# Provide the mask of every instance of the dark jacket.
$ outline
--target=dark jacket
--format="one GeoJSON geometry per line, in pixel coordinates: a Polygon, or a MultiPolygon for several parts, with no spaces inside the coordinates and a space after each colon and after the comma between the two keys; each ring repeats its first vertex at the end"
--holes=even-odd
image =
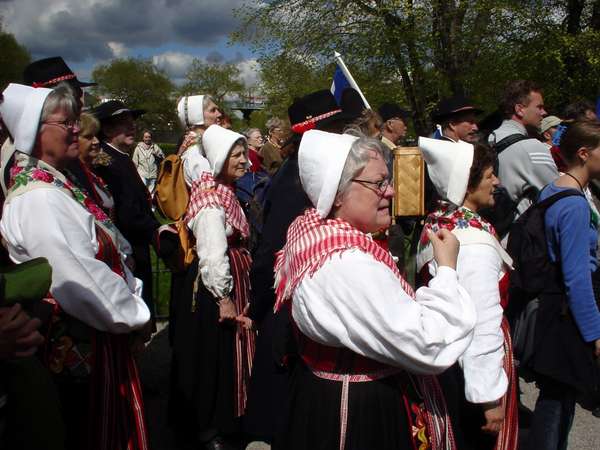
{"type": "Polygon", "coordinates": [[[150,251],[149,247],[154,241],[156,233],[160,225],[152,212],[150,195],[129,155],[125,154],[102,142],[101,151],[95,161],[94,170],[107,184],[113,196],[115,204],[115,223],[117,227],[132,246],[135,265],[134,275],[143,281],[143,287],[142,296],[154,317],[154,312],[152,285],[152,269],[150,251]]]}
{"type": "Polygon", "coordinates": [[[94,170],[107,184],[115,200],[116,225],[125,237],[132,245],[141,244],[149,245],[152,241],[156,231],[160,225],[151,209],[150,195],[129,156],[102,142],[101,146],[102,152],[96,160],[94,170]]]}

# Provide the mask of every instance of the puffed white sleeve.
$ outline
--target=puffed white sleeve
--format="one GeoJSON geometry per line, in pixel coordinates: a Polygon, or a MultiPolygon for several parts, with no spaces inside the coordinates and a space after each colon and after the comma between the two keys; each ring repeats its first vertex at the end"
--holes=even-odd
{"type": "Polygon", "coordinates": [[[0,231],[7,242],[10,255],[15,262],[20,263],[36,257],[46,257],[53,268],[52,282],[50,292],[66,313],[99,330],[114,333],[126,333],[141,327],[150,320],[150,313],[142,298],[133,293],[125,280],[114,272],[103,262],[95,258],[98,248],[93,217],[77,203],[62,192],[55,189],[36,189],[16,197],[6,204],[0,224],[0,231]]]}
{"type": "Polygon", "coordinates": [[[381,362],[406,369],[412,372],[425,374],[441,372],[455,363],[471,342],[476,313],[470,297],[459,284],[456,272],[448,267],[442,267],[427,287],[419,288],[414,301],[403,289],[400,282],[389,268],[361,250],[350,250],[339,255],[335,255],[320,268],[312,277],[306,276],[294,291],[292,306],[293,318],[302,333],[320,343],[336,347],[346,347],[357,353],[381,362]]]}
{"type": "Polygon", "coordinates": [[[208,289],[210,293],[218,299],[228,296],[233,288],[233,280],[230,271],[226,230],[225,213],[222,208],[203,208],[198,213],[188,224],[196,239],[196,249],[199,261],[199,270],[203,284],[208,289]]]}
{"type": "Polygon", "coordinates": [[[463,369],[465,381],[465,394],[468,401],[474,403],[483,403],[497,400],[505,394],[508,384],[508,379],[503,368],[504,351],[501,324],[503,312],[500,302],[498,282],[503,263],[497,252],[492,246],[484,244],[461,245],[457,265],[457,270],[461,286],[465,288],[473,300],[477,313],[477,321],[474,331],[473,340],[459,361],[463,369]]]}
{"type": "Polygon", "coordinates": [[[194,181],[199,180],[203,172],[211,172],[211,168],[207,158],[202,155],[199,146],[197,145],[190,146],[182,155],[184,178],[187,184],[190,188],[194,181]]]}

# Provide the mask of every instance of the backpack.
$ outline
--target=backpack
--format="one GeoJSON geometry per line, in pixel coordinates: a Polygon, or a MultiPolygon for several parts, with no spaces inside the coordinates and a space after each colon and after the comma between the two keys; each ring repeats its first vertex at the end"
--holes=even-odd
{"type": "Polygon", "coordinates": [[[189,200],[189,192],[185,181],[183,169],[183,162],[179,156],[174,154],[166,157],[162,162],[156,185],[155,194],[156,202],[162,214],[167,218],[174,221],[182,220],[186,212],[189,200]]]}
{"type": "Polygon", "coordinates": [[[268,174],[263,171],[254,173],[248,172],[236,182],[236,195],[247,217],[250,228],[250,234],[248,246],[250,252],[252,255],[258,246],[258,241],[262,232],[266,194],[270,185],[271,180],[268,174]]]}
{"type": "MultiPolygon", "coordinates": [[[[499,185],[494,192],[494,206],[491,208],[487,208],[481,211],[480,215],[493,225],[501,240],[507,234],[517,214],[518,201],[516,202],[512,200],[505,187],[499,185]]],[[[530,139],[529,137],[518,133],[515,133],[504,138],[492,146],[496,153],[496,160],[494,168],[495,173],[498,174],[498,156],[505,150],[512,145],[520,141],[530,139]]],[[[533,200],[538,194],[536,189],[532,188],[524,192],[523,198],[527,197],[533,200]]]]}
{"type": "Polygon", "coordinates": [[[525,211],[511,227],[507,248],[508,252],[512,258],[514,269],[510,275],[510,300],[506,313],[511,326],[514,354],[521,366],[525,367],[533,355],[535,350],[534,342],[537,313],[539,304],[538,296],[545,290],[550,280],[554,280],[559,276],[557,264],[552,262],[549,255],[545,230],[545,213],[553,204],[562,199],[571,196],[584,196],[579,190],[570,189],[555,194],[534,204],[525,211]]]}
{"type": "Polygon", "coordinates": [[[155,199],[160,212],[167,218],[173,221],[179,236],[179,250],[173,259],[167,262],[168,266],[174,271],[181,271],[186,269],[193,261],[195,257],[194,244],[194,239],[183,219],[186,213],[190,195],[185,181],[183,167],[183,162],[178,155],[173,154],[168,156],[162,161],[155,191],[155,199]]]}

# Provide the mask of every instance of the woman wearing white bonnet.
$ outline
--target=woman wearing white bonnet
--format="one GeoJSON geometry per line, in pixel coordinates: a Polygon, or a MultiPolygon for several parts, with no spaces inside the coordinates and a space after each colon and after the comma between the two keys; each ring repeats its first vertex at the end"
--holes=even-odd
{"type": "Polygon", "coordinates": [[[254,332],[242,325],[249,303],[249,271],[251,259],[245,245],[249,235],[249,226],[243,211],[236,197],[234,184],[248,169],[246,138],[239,134],[212,124],[203,134],[202,140],[211,172],[205,172],[192,183],[190,201],[185,221],[195,237],[197,257],[186,275],[184,295],[179,298],[174,311],[172,378],[172,421],[178,428],[178,433],[194,445],[206,444],[208,448],[220,448],[228,434],[239,432],[240,417],[244,414],[247,384],[249,380],[254,350],[254,332]]]}
{"type": "Polygon", "coordinates": [[[470,342],[476,317],[472,301],[459,285],[455,269],[458,241],[445,230],[432,237],[440,270],[429,286],[414,292],[401,275],[391,255],[372,240],[370,234],[390,226],[389,206],[393,193],[381,143],[377,140],[311,130],[304,133],[299,150],[299,166],[302,185],[314,206],[293,222],[288,231],[286,244],[277,257],[275,272],[276,308],[289,301],[301,359],[296,369],[291,384],[288,424],[280,447],[290,450],[327,449],[411,449],[425,446],[435,449],[455,449],[451,427],[435,377],[430,376],[454,364],[470,342]]]}
{"type": "Polygon", "coordinates": [[[502,313],[507,301],[508,277],[512,262],[498,241],[494,228],[477,213],[480,209],[494,206],[493,192],[499,183],[493,172],[495,153],[488,147],[481,144],[456,143],[420,137],[419,143],[431,179],[438,193],[445,201],[439,203],[438,208],[427,217],[417,256],[417,269],[424,281],[438,272],[438,264],[433,260],[434,250],[429,241],[429,232],[441,229],[448,229],[459,239],[460,247],[456,269],[462,286],[468,291],[478,311],[473,340],[456,365],[439,377],[448,403],[452,404],[461,415],[452,419],[460,430],[459,441],[464,439],[466,448],[509,450],[516,449],[518,437],[516,382],[508,324],[502,313]]]}
{"type": "Polygon", "coordinates": [[[0,113],[14,140],[15,150],[0,227],[3,239],[13,262],[22,263],[37,257],[46,257],[53,268],[52,281],[48,298],[44,300],[52,311],[46,335],[45,348],[40,353],[59,390],[66,431],[68,449],[85,449],[92,441],[95,448],[106,450],[130,448],[140,450],[148,449],[140,382],[131,350],[137,332],[149,324],[150,312],[141,297],[141,282],[131,274],[119,249],[121,236],[110,219],[86,192],[75,185],[62,173],[68,163],[78,157],[79,105],[69,87],[58,85],[54,90],[10,84],[3,93],[4,101],[0,106],[0,113]]]}
{"type": "Polygon", "coordinates": [[[182,147],[184,147],[181,157],[184,165],[184,178],[189,188],[195,180],[199,179],[202,173],[211,171],[210,165],[205,155],[202,145],[202,136],[205,130],[210,126],[214,124],[220,125],[221,112],[213,99],[210,95],[193,95],[180,98],[177,105],[177,113],[183,129],[186,130],[187,138],[182,147]]]}

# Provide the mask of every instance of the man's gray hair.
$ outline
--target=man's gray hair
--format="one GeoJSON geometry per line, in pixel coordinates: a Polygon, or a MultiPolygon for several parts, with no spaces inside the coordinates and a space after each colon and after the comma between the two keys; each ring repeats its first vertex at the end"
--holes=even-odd
{"type": "Polygon", "coordinates": [[[343,194],[348,188],[353,180],[366,166],[371,158],[373,158],[373,152],[381,156],[387,164],[389,161],[389,153],[385,148],[381,141],[354,132],[349,134],[360,136],[351,146],[350,151],[347,157],[340,179],[337,192],[338,195],[343,194]]]}
{"type": "Polygon", "coordinates": [[[266,123],[266,127],[269,132],[269,133],[275,128],[281,128],[283,125],[283,120],[277,117],[271,117],[266,123]]]}
{"type": "Polygon", "coordinates": [[[66,83],[62,82],[52,89],[52,92],[47,97],[42,108],[41,122],[45,121],[49,116],[58,111],[64,111],[68,117],[77,118],[79,117],[79,106],[72,88],[66,83]]]}

